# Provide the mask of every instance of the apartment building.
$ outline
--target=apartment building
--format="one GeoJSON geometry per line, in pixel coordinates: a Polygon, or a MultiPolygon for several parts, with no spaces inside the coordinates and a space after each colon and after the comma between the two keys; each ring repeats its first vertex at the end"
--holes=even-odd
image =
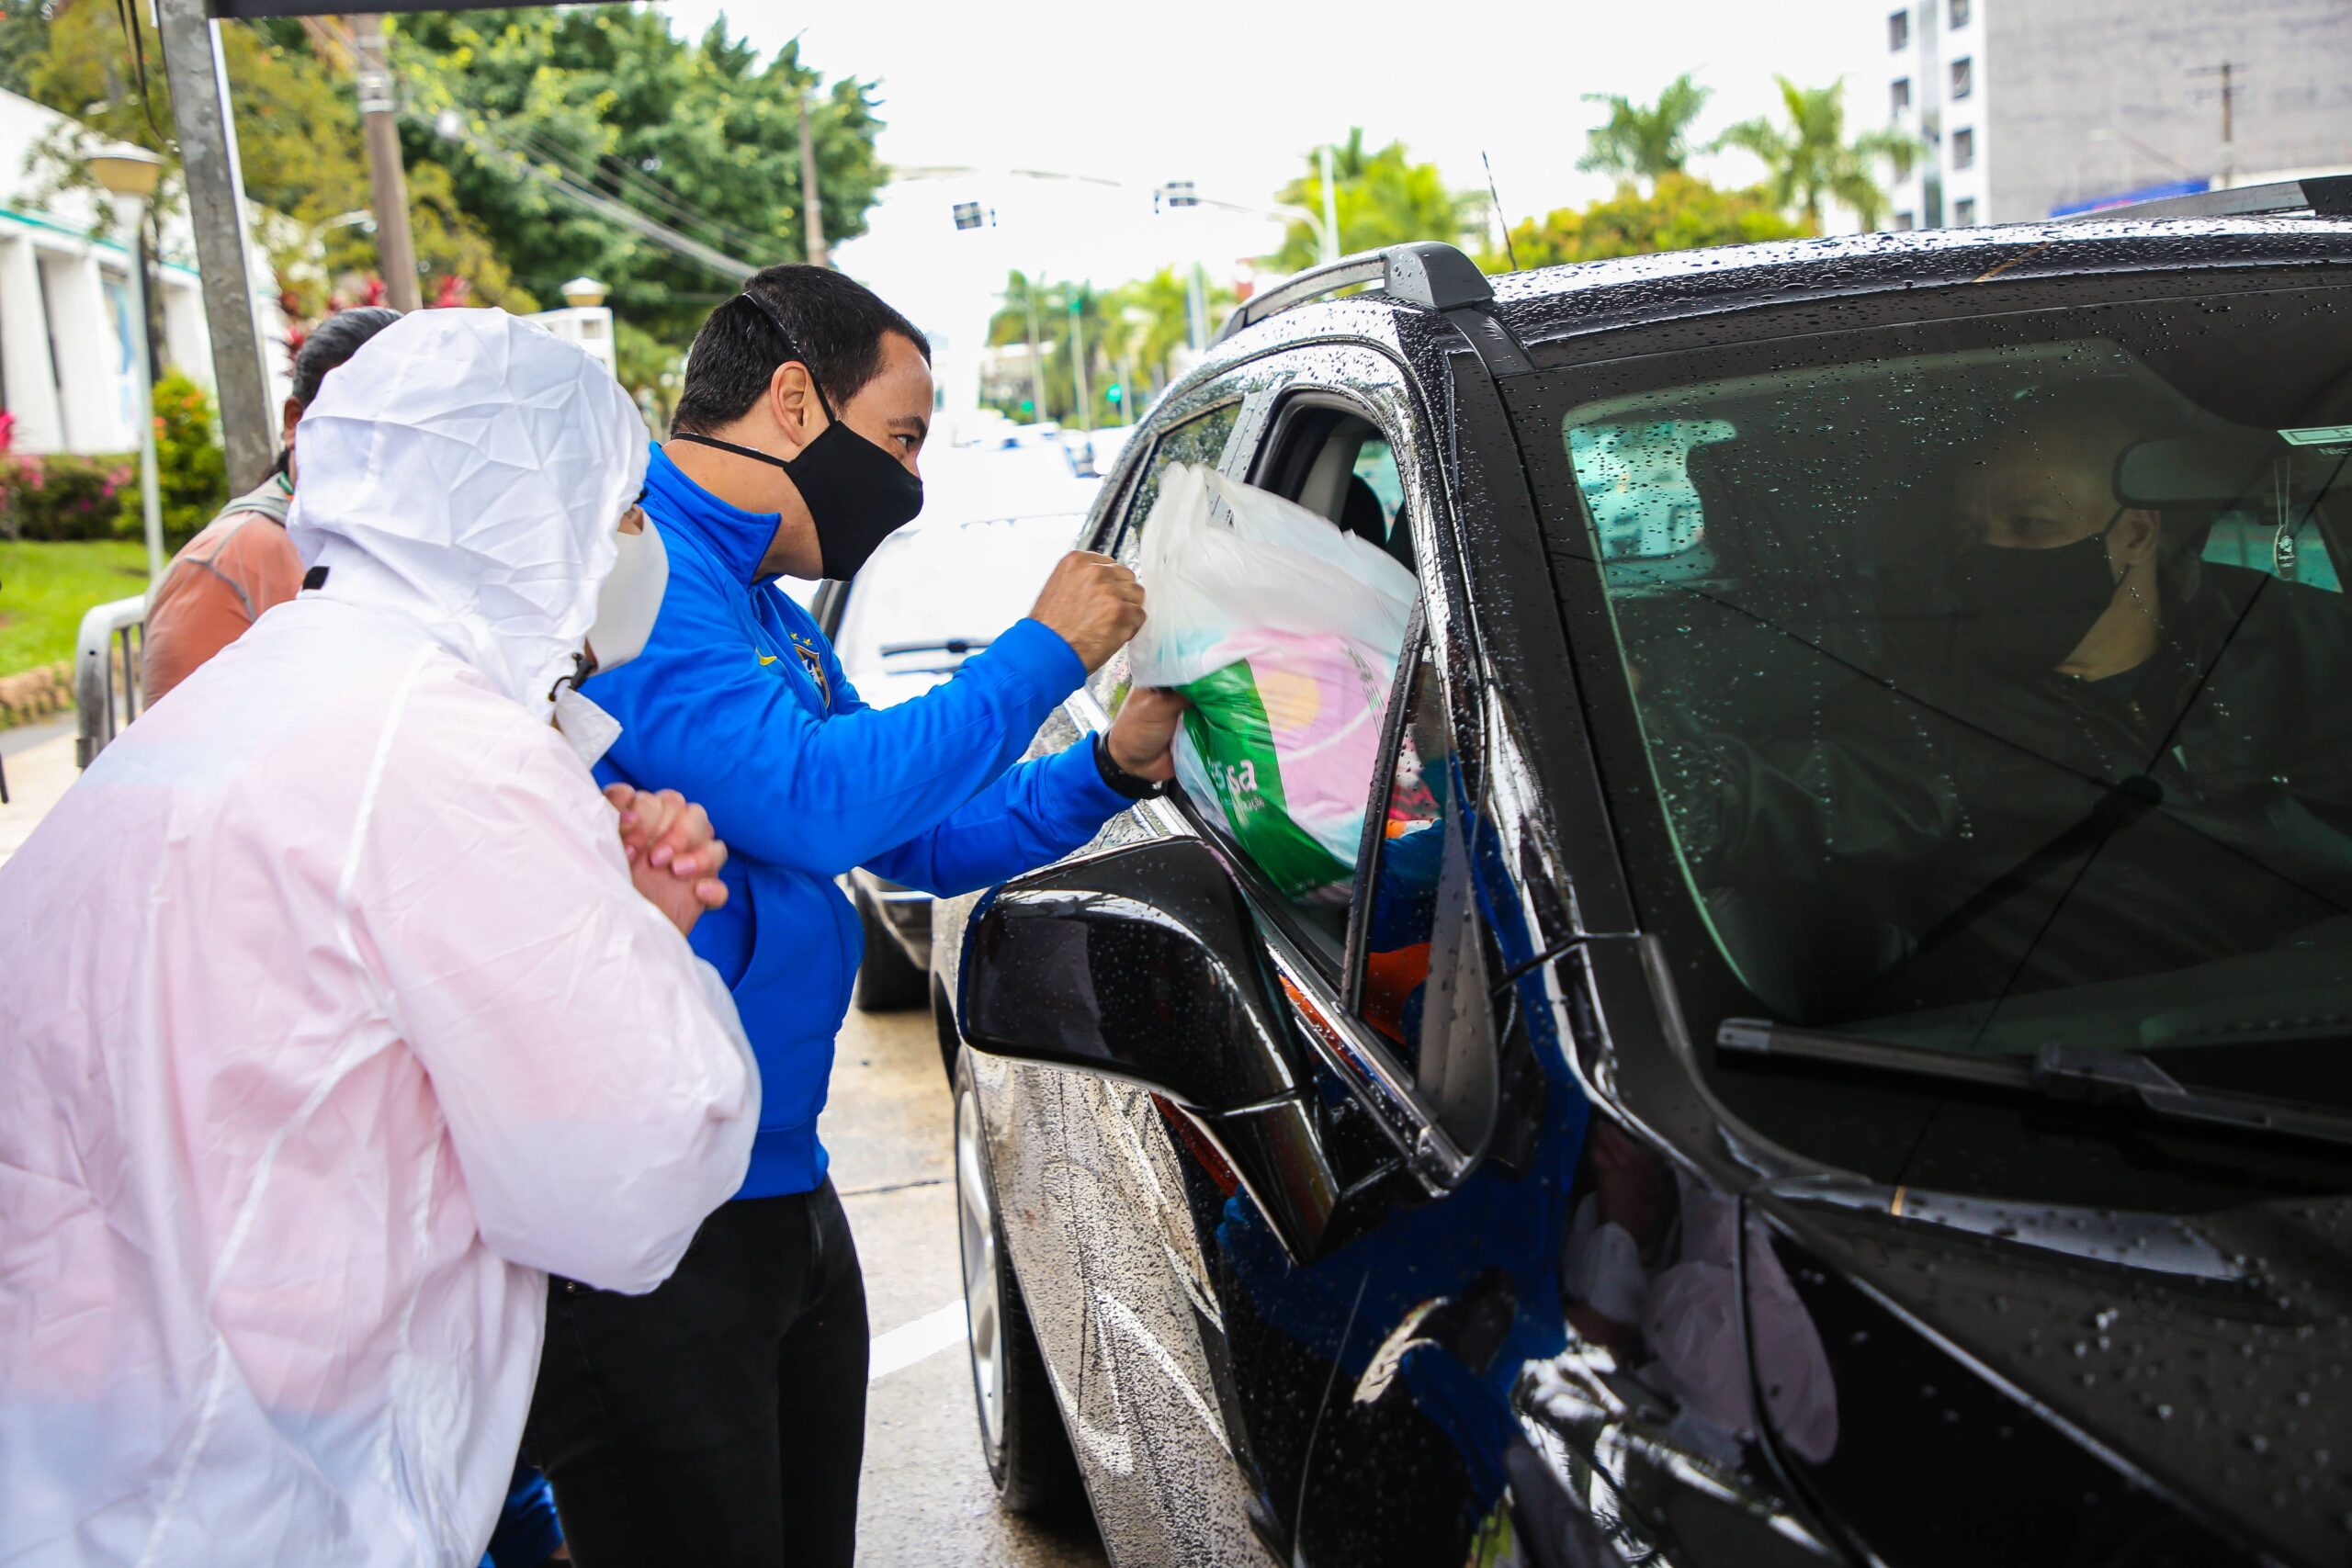
{"type": "Polygon", "coordinates": [[[2352,169],[2352,0],[2240,0],[2225,7],[2197,0],[1913,0],[1897,6],[1882,0],[1867,9],[1865,55],[1878,65],[1848,77],[1849,122],[1889,121],[1920,139],[1922,156],[1907,176],[1889,180],[1892,227],[1938,227],[2037,220],[2128,200],[2352,169]]]}

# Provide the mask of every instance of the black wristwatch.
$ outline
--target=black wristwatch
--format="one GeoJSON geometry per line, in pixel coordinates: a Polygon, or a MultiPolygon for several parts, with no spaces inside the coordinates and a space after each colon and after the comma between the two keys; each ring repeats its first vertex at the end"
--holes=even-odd
{"type": "Polygon", "coordinates": [[[1167,792],[1165,781],[1152,781],[1126,772],[1110,756],[1104,737],[1098,733],[1093,739],[1093,758],[1099,773],[1104,784],[1114,792],[1132,802],[1163,796],[1167,792]]]}

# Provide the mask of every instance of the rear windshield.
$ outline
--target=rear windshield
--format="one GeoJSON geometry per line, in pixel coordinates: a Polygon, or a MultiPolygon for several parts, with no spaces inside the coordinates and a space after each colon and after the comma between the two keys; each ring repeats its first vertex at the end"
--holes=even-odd
{"type": "Polygon", "coordinates": [[[1554,377],[1542,424],[1569,461],[1574,483],[1544,487],[1555,558],[1608,608],[1577,656],[1631,692],[1644,769],[1613,768],[1611,785],[1648,796],[1624,818],[1666,837],[1645,900],[1684,899],[1756,1008],[1781,1020],[1955,1049],[2030,1052],[2051,1040],[2130,1050],[2340,1039],[2352,1032],[2352,319],[2343,289],[2311,289],[2096,307],[1833,335],[1554,377]]]}

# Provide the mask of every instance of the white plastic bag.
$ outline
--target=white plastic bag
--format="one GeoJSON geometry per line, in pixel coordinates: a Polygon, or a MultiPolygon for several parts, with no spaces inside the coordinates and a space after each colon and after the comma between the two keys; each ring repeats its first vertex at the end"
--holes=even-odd
{"type": "Polygon", "coordinates": [[[1179,689],[1193,702],[1175,750],[1178,775],[1194,799],[1217,806],[1237,841],[1285,894],[1296,898],[1344,900],[1351,883],[1387,694],[1393,682],[1417,588],[1412,574],[1377,547],[1303,507],[1195,465],[1170,464],[1146,524],[1137,570],[1147,592],[1147,622],[1127,650],[1134,683],[1179,689]]]}

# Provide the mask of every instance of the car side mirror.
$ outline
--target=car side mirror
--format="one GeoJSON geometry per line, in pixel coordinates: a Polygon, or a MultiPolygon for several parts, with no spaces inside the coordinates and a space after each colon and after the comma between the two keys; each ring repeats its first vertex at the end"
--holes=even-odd
{"type": "Polygon", "coordinates": [[[1246,903],[1216,856],[1195,839],[1152,843],[1034,874],[1007,884],[978,906],[967,928],[959,1017],[967,1042],[985,1053],[1101,1072],[1142,1085],[1191,1111],[1216,1116],[1297,1092],[1289,1010],[1268,967],[1246,903]]]}
{"type": "Polygon", "coordinates": [[[1136,1084],[1173,1102],[1204,1131],[1295,1258],[1308,1260],[1325,1248],[1340,1195],[1304,1091],[1310,1074],[1291,1010],[1242,895],[1215,853],[1197,839],[1156,841],[1043,870],[1005,884],[977,908],[966,929],[957,1012],[962,1038],[978,1053],[1084,1071],[1136,1084]]]}

